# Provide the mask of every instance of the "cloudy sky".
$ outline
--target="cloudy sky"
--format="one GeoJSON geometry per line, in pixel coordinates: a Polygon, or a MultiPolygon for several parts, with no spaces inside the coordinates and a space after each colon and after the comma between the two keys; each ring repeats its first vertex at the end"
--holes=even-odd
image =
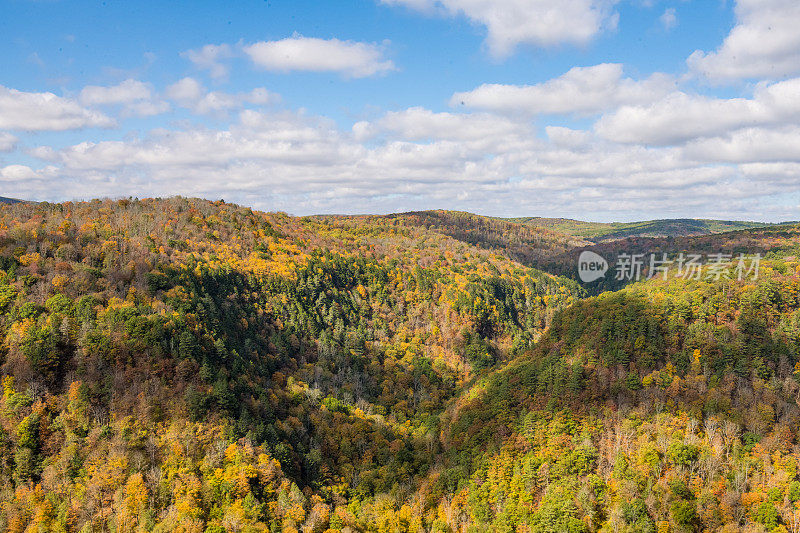
{"type": "Polygon", "coordinates": [[[220,2],[0,0],[0,196],[53,201],[99,197],[188,195],[233,201],[260,209],[293,213],[379,213],[447,207],[500,216],[560,216],[603,221],[669,217],[710,217],[775,221],[800,219],[800,4],[797,0],[283,0],[220,2]]]}

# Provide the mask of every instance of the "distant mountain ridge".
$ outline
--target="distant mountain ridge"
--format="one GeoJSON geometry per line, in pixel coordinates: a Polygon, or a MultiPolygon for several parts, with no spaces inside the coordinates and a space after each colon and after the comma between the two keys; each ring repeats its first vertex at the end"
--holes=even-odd
{"type": "Polygon", "coordinates": [[[24,200],[15,199],[15,198],[4,197],[0,196],[0,203],[8,203],[8,204],[24,202],[24,200]]]}
{"type": "MultiPolygon", "coordinates": [[[[566,218],[530,217],[492,217],[461,211],[438,209],[387,214],[384,218],[404,221],[409,224],[433,229],[470,243],[501,247],[507,249],[510,243],[502,241],[513,240],[516,246],[535,246],[547,248],[566,246],[570,247],[614,241],[634,237],[689,237],[776,226],[792,222],[770,223],[754,221],[682,218],[610,223],[584,221],[566,218]],[[510,234],[515,235],[509,240],[510,234]]],[[[333,216],[352,218],[348,215],[319,215],[323,218],[333,216]]]]}
{"type": "Polygon", "coordinates": [[[767,227],[775,224],[750,221],[738,221],[707,219],[659,219],[646,221],[605,223],[580,221],[572,219],[535,217],[506,218],[505,220],[543,228],[597,242],[617,240],[632,237],[663,237],[694,236],[753,228],[767,227]]]}

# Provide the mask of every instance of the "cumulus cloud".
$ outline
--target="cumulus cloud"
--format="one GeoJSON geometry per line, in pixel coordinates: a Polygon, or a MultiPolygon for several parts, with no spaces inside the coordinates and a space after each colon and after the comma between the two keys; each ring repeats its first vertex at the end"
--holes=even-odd
{"type": "Polygon", "coordinates": [[[497,57],[504,57],[512,53],[519,44],[527,44],[546,47],[562,44],[585,45],[606,28],[616,28],[618,16],[612,9],[617,0],[563,0],[556,2],[545,0],[381,0],[384,4],[401,5],[427,13],[433,13],[440,9],[450,16],[463,15],[475,23],[484,26],[487,32],[486,43],[491,53],[497,57]]]}
{"type": "Polygon", "coordinates": [[[737,0],[735,10],[737,22],[720,47],[712,52],[696,51],[686,60],[690,70],[713,81],[722,81],[742,79],[777,79],[800,72],[800,3],[795,0],[737,0]]]}
{"type": "Polygon", "coordinates": [[[384,57],[383,47],[372,43],[313,38],[296,35],[290,38],[274,41],[264,41],[245,46],[243,50],[255,65],[266,70],[284,72],[295,71],[336,72],[350,78],[360,78],[385,73],[395,69],[394,63],[384,57]]]}
{"type": "Polygon", "coordinates": [[[40,197],[182,194],[225,198],[262,208],[304,212],[394,211],[444,206],[497,214],[522,213],[554,214],[630,210],[629,217],[643,209],[683,213],[696,207],[700,216],[715,213],[708,210],[722,190],[731,197],[725,209],[745,209],[755,196],[800,191],[800,183],[777,186],[775,175],[751,167],[746,175],[735,165],[755,163],[709,159],[699,145],[693,153],[686,147],[647,148],[643,146],[612,143],[586,131],[551,126],[546,128],[547,138],[538,137],[527,122],[483,113],[437,113],[421,107],[389,113],[351,129],[341,129],[331,120],[299,112],[240,111],[233,123],[223,129],[160,130],[121,141],[85,142],[59,149],[41,147],[28,152],[46,162],[43,168],[16,166],[2,170],[4,179],[9,180],[8,194],[22,194],[23,178],[51,184],[51,190],[41,190],[40,197]]]}
{"type": "Polygon", "coordinates": [[[0,86],[0,129],[27,131],[59,131],[92,127],[111,127],[115,125],[115,121],[100,112],[85,108],[76,101],[72,99],[57,96],[48,92],[41,93],[27,92],[0,86]]]}
{"type": "Polygon", "coordinates": [[[190,77],[186,77],[167,87],[165,91],[166,97],[174,101],[180,106],[191,110],[196,113],[203,114],[224,114],[228,111],[242,107],[247,104],[262,105],[271,104],[280,100],[279,95],[272,93],[264,88],[257,88],[247,92],[233,94],[220,91],[207,91],[203,85],[195,79],[190,77]]]}
{"type": "Polygon", "coordinates": [[[9,133],[5,132],[0,132],[0,152],[10,152],[14,150],[18,141],[18,139],[13,135],[9,133]]]}
{"type": "Polygon", "coordinates": [[[82,104],[89,106],[99,106],[120,105],[124,107],[123,115],[149,116],[163,113],[169,110],[169,104],[156,98],[151,85],[137,80],[128,79],[115,86],[87,86],[81,91],[79,99],[82,104]]]}
{"type": "Polygon", "coordinates": [[[780,82],[759,85],[751,99],[741,98],[723,99],[675,92],[656,102],[643,106],[625,106],[602,117],[594,126],[597,133],[607,139],[623,143],[670,144],[680,143],[699,137],[715,136],[737,129],[749,126],[779,124],[800,120],[800,77],[780,82]]]}
{"type": "Polygon", "coordinates": [[[561,76],[536,85],[511,85],[485,84],[471,91],[455,93],[450,100],[450,106],[460,106],[502,113],[551,114],[570,114],[589,115],[624,104],[649,103],[665,95],[675,88],[675,81],[671,76],[657,73],[642,81],[623,77],[623,68],[621,64],[606,63],[587,67],[574,67],[561,76]]]}
{"type": "Polygon", "coordinates": [[[5,182],[21,182],[38,179],[40,177],[38,173],[29,167],[24,165],[13,164],[4,167],[0,167],[0,181],[5,182]]]}
{"type": "Polygon", "coordinates": [[[188,50],[180,55],[186,58],[194,64],[198,68],[202,70],[207,70],[212,78],[219,79],[227,78],[229,71],[228,65],[223,61],[234,57],[234,52],[230,45],[224,43],[219,45],[209,44],[197,50],[188,50]]]}

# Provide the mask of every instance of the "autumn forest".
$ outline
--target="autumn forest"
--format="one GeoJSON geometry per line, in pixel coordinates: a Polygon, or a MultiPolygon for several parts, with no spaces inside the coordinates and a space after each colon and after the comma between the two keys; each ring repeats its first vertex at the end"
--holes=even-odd
{"type": "Polygon", "coordinates": [[[15,532],[449,532],[800,532],[800,226],[717,227],[661,236],[631,235],[605,240],[567,231],[566,226],[529,219],[499,219],[446,210],[378,216],[295,216],[260,212],[228,203],[176,197],[58,203],[13,203],[0,205],[0,530],[15,532]],[[757,253],[763,258],[754,277],[670,276],[580,284],[575,272],[577,252],[587,248],[604,255],[650,250],[757,253]]]}

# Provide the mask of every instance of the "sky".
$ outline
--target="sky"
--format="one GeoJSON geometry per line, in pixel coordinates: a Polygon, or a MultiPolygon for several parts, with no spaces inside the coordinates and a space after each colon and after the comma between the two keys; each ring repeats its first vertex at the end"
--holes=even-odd
{"type": "Polygon", "coordinates": [[[800,219],[800,4],[797,0],[283,0],[220,2],[0,0],[0,196],[42,201],[183,195],[226,200],[259,209],[300,215],[320,213],[384,213],[441,208],[498,216],[540,216],[612,221],[686,217],[780,221],[800,219]]]}

